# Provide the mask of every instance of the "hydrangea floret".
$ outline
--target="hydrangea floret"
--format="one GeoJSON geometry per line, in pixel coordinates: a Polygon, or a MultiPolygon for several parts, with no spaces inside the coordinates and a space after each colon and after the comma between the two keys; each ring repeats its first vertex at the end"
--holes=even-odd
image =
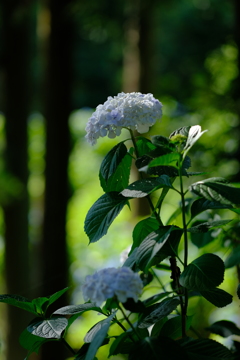
{"type": "Polygon", "coordinates": [[[88,275],[85,280],[85,282],[82,287],[82,291],[85,302],[89,300],[99,306],[108,299],[116,296],[118,300],[122,303],[126,302],[128,298],[132,298],[136,303],[141,294],[143,286],[140,276],[127,267],[117,268],[111,268],[102,269],[96,272],[92,275],[88,275]]]}
{"type": "Polygon", "coordinates": [[[97,106],[96,110],[89,119],[86,128],[87,135],[86,136],[87,141],[93,145],[96,144],[98,138],[108,136],[110,139],[120,135],[123,127],[131,130],[136,130],[140,133],[144,133],[148,132],[149,128],[154,125],[157,120],[161,118],[162,114],[162,104],[159,100],[155,99],[151,93],[145,94],[139,92],[125,93],[123,92],[113,97],[110,96],[105,103],[97,106]]]}

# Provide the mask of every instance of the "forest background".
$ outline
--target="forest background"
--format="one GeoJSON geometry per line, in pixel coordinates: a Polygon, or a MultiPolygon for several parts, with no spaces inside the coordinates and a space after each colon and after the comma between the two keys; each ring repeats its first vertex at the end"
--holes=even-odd
{"type": "MultiPolygon", "coordinates": [[[[238,0],[120,0],[94,0],[90,1],[74,0],[1,0],[0,7],[0,245],[0,293],[18,294],[30,298],[49,295],[71,284],[69,292],[59,300],[58,306],[81,302],[80,286],[86,275],[103,267],[120,265],[119,255],[130,243],[129,232],[145,210],[144,205],[135,203],[134,217],[126,209],[103,242],[88,246],[88,239],[83,230],[84,219],[90,206],[101,194],[98,178],[99,165],[107,152],[114,144],[114,140],[101,139],[93,149],[84,139],[86,121],[96,106],[117,93],[137,91],[151,93],[163,103],[163,119],[152,128],[151,133],[167,136],[178,127],[198,124],[209,130],[198,143],[193,162],[202,171],[210,171],[211,176],[222,176],[233,182],[240,182],[239,149],[240,127],[240,64],[238,55],[240,46],[240,4],[238,0]]],[[[19,335],[30,320],[23,311],[2,304],[0,310],[0,360],[24,359],[27,352],[18,345],[19,335]]],[[[51,342],[45,346],[40,354],[30,358],[45,360],[55,359],[63,360],[70,356],[51,342]]],[[[70,341],[77,346],[82,343],[83,336],[90,326],[91,319],[77,321],[70,341]]],[[[197,306],[207,315],[198,319],[206,327],[214,309],[202,299],[197,306]]],[[[169,197],[169,213],[176,206],[169,197]]],[[[234,319],[240,326],[240,317],[234,319]]]]}

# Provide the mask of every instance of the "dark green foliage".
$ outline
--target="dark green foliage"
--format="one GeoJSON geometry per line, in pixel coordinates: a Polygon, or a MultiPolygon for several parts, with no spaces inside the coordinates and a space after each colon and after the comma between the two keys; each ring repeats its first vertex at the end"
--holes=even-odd
{"type": "Polygon", "coordinates": [[[138,327],[141,328],[146,328],[156,323],[168,315],[174,310],[175,310],[180,303],[179,299],[173,298],[169,298],[171,299],[166,299],[161,302],[154,305],[149,306],[146,310],[140,317],[139,321],[138,322],[138,327]]]}
{"type": "Polygon", "coordinates": [[[207,339],[197,339],[197,340],[188,338],[190,339],[184,339],[180,341],[181,345],[186,352],[189,360],[219,360],[224,359],[229,360],[233,360],[234,358],[233,354],[227,348],[213,340],[207,339]]]}
{"type": "Polygon", "coordinates": [[[186,353],[182,347],[179,344],[168,337],[162,336],[157,338],[151,337],[147,337],[143,340],[138,342],[133,348],[129,355],[129,360],[147,359],[150,360],[159,360],[159,354],[167,354],[167,358],[170,360],[175,360],[177,356],[181,359],[187,359],[186,353]]]}
{"type": "Polygon", "coordinates": [[[99,174],[100,182],[102,187],[105,192],[120,191],[124,189],[128,184],[129,179],[132,160],[130,153],[128,153],[125,145],[121,141],[121,143],[115,146],[107,155],[104,159],[101,165],[99,174]]]}
{"type": "Polygon", "coordinates": [[[161,188],[167,187],[168,188],[172,188],[172,185],[170,180],[168,176],[167,175],[163,175],[158,178],[146,179],[139,180],[135,182],[130,185],[119,194],[123,195],[124,197],[135,198],[140,198],[144,197],[157,190],[161,188]]]}
{"type": "Polygon", "coordinates": [[[116,192],[110,192],[112,193],[107,193],[101,196],[90,209],[88,213],[85,221],[85,225],[84,229],[90,240],[90,242],[95,242],[105,235],[107,232],[109,227],[115,218],[126,204],[128,200],[124,197],[116,192]]]}
{"type": "Polygon", "coordinates": [[[204,180],[191,185],[189,189],[191,191],[197,195],[202,197],[210,201],[214,201],[218,202],[223,205],[233,205],[240,206],[240,188],[237,188],[230,185],[227,182],[224,178],[211,178],[204,180]]]}
{"type": "Polygon", "coordinates": [[[159,263],[163,260],[168,256],[175,256],[180,239],[182,235],[182,230],[176,227],[172,226],[166,226],[164,227],[159,227],[159,229],[149,234],[141,243],[135,255],[136,259],[136,263],[139,268],[144,271],[147,271],[150,267],[159,263]]]}
{"type": "Polygon", "coordinates": [[[192,262],[187,266],[183,272],[180,277],[180,284],[190,290],[194,290],[203,291],[211,290],[216,287],[220,285],[223,281],[224,277],[224,264],[220,257],[214,254],[204,254],[192,262]]]}
{"type": "MultiPolygon", "coordinates": [[[[62,290],[51,296],[31,300],[15,295],[1,295],[0,301],[16,306],[33,313],[37,316],[26,328],[20,338],[21,345],[29,351],[28,357],[32,352],[37,352],[46,341],[58,341],[64,343],[73,354],[75,360],[96,360],[98,349],[112,341],[108,357],[126,353],[128,360],[157,360],[161,357],[169,359],[198,360],[213,360],[224,359],[233,360],[234,353],[215,341],[207,339],[192,339],[187,336],[190,330],[197,334],[192,325],[193,316],[189,316],[188,304],[194,296],[201,296],[215,306],[221,308],[231,304],[233,296],[219,287],[224,279],[225,266],[221,257],[213,253],[201,253],[189,263],[188,254],[189,237],[200,250],[215,240],[225,243],[230,240],[231,251],[224,263],[228,268],[239,264],[238,226],[236,220],[221,219],[219,215],[212,216],[213,210],[239,211],[232,207],[239,204],[239,188],[231,186],[223,178],[215,177],[192,184],[188,189],[200,197],[195,200],[185,196],[188,190],[184,190],[184,181],[191,173],[187,172],[191,164],[191,160],[186,154],[203,133],[199,125],[189,127],[182,127],[171,134],[169,139],[162,136],[153,137],[151,141],[141,137],[137,141],[136,148],[128,150],[123,142],[115,146],[104,158],[99,173],[100,182],[105,193],[93,205],[88,212],[85,221],[85,230],[91,244],[102,238],[108,231],[110,226],[125,205],[134,198],[147,197],[152,214],[136,224],[132,233],[132,246],[122,268],[123,278],[110,279],[108,272],[100,272],[91,279],[88,297],[93,301],[82,304],[64,306],[54,311],[50,316],[46,315],[47,310],[67,289],[62,290]],[[77,353],[66,342],[65,335],[74,321],[86,311],[93,311],[99,313],[105,317],[90,328],[84,338],[84,344],[77,353]],[[179,207],[175,210],[165,225],[162,220],[163,204],[169,191],[173,191],[178,198],[179,207]],[[131,164],[134,152],[138,157],[136,163],[140,173],[145,172],[142,178],[129,184],[131,164]],[[142,286],[148,295],[142,300],[138,299],[139,293],[134,294],[137,278],[140,291],[142,286]],[[166,271],[168,276],[166,285],[162,283],[161,271],[166,271]],[[111,327],[121,329],[121,333],[108,334],[111,327]],[[133,283],[127,285],[126,273],[131,273],[133,283]],[[180,214],[182,216],[181,227],[177,226],[180,214]],[[98,298],[104,303],[102,307],[97,306],[98,298]],[[174,184],[176,177],[179,181],[177,185],[174,184]]],[[[223,320],[211,325],[208,330],[223,336],[239,334],[240,330],[231,322],[223,320]]],[[[237,292],[238,298],[240,292],[238,286],[237,292]]],[[[88,287],[86,282],[83,288],[88,287]]]]}
{"type": "Polygon", "coordinates": [[[228,337],[232,335],[240,335],[240,330],[233,322],[225,320],[221,320],[214,323],[206,329],[208,330],[212,333],[219,335],[223,337],[228,337]]]}

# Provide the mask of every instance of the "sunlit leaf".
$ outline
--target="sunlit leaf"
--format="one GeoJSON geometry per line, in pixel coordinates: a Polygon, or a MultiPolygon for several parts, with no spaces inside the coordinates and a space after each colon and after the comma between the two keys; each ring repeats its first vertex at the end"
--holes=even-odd
{"type": "Polygon", "coordinates": [[[108,318],[101,321],[94,326],[87,334],[84,338],[85,342],[90,342],[90,346],[89,347],[86,355],[85,360],[93,360],[97,351],[99,348],[103,343],[107,335],[110,326],[112,321],[116,314],[116,313],[111,314],[108,318]]]}
{"type": "Polygon", "coordinates": [[[191,217],[192,219],[200,213],[209,209],[224,209],[231,208],[231,205],[228,205],[222,204],[216,201],[207,200],[204,198],[199,198],[192,203],[191,210],[191,217]]]}
{"type": "Polygon", "coordinates": [[[224,277],[224,264],[220,257],[214,254],[204,254],[196,259],[187,266],[183,272],[180,277],[180,284],[188,289],[193,290],[200,291],[211,290],[216,287],[220,285],[223,281],[224,277]]]}
{"type": "Polygon", "coordinates": [[[177,168],[176,163],[176,162],[180,160],[180,154],[176,152],[172,152],[174,153],[168,153],[170,154],[163,155],[151,161],[148,165],[149,167],[162,166],[168,166],[170,165],[176,168],[177,168]]]}
{"type": "Polygon", "coordinates": [[[131,249],[131,253],[132,252],[134,248],[138,247],[142,241],[143,240],[153,231],[158,229],[159,227],[159,223],[156,219],[155,217],[149,217],[145,219],[144,219],[139,222],[138,222],[133,231],[132,238],[133,236],[133,244],[131,249]]]}
{"type": "Polygon", "coordinates": [[[46,319],[43,320],[39,318],[35,320],[29,325],[28,325],[27,329],[32,335],[36,335],[36,336],[49,339],[60,339],[63,331],[64,331],[68,324],[68,322],[66,318],[62,317],[54,317],[56,318],[46,319]]]}
{"type": "Polygon", "coordinates": [[[127,204],[128,200],[124,197],[115,192],[110,192],[112,193],[107,193],[101,196],[93,205],[88,212],[87,216],[86,216],[84,229],[90,240],[90,243],[95,242],[106,234],[110,225],[111,225],[113,221],[125,205],[127,204]]]}
{"type": "Polygon", "coordinates": [[[193,184],[189,188],[190,191],[210,201],[218,202],[224,205],[240,205],[240,189],[227,184],[227,181],[223,178],[208,178],[210,179],[203,180],[193,184]]]}
{"type": "Polygon", "coordinates": [[[144,179],[136,181],[130,185],[119,194],[123,195],[124,197],[135,198],[141,198],[146,196],[152,192],[163,187],[172,188],[172,184],[169,177],[167,175],[163,175],[157,178],[152,178],[144,179]]]}
{"type": "Polygon", "coordinates": [[[159,227],[159,229],[149,234],[142,242],[138,248],[136,255],[136,261],[137,265],[141,270],[146,271],[152,266],[159,263],[163,260],[168,256],[175,256],[180,239],[182,235],[182,230],[177,227],[173,226],[166,226],[164,227],[159,227]]]}
{"type": "Polygon", "coordinates": [[[79,315],[86,311],[93,310],[98,312],[100,311],[101,313],[101,309],[93,304],[94,303],[84,303],[86,304],[74,305],[70,305],[60,308],[53,313],[53,315],[74,315],[79,314],[79,315]]]}
{"type": "Polygon", "coordinates": [[[215,228],[221,227],[227,224],[233,220],[215,220],[217,221],[205,222],[198,223],[198,225],[196,225],[188,229],[188,232],[195,233],[204,233],[209,231],[210,229],[215,228]]]}

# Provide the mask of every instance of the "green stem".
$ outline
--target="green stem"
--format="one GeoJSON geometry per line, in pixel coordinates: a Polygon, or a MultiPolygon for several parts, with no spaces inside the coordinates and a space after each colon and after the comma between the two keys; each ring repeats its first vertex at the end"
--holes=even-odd
{"type": "MultiPolygon", "coordinates": [[[[187,267],[188,263],[188,244],[187,225],[186,221],[185,202],[185,195],[183,185],[183,181],[181,169],[182,167],[182,160],[180,163],[179,170],[180,188],[182,207],[182,221],[183,225],[184,245],[184,259],[183,266],[184,264],[184,269],[187,267]]],[[[188,292],[186,288],[184,288],[184,303],[183,301],[181,305],[182,313],[182,336],[185,337],[186,335],[186,320],[187,316],[188,298],[188,292]]]]}
{"type": "Polygon", "coordinates": [[[119,308],[122,313],[124,318],[129,325],[132,329],[134,333],[135,333],[139,340],[141,340],[141,339],[138,334],[136,330],[126,315],[123,309],[119,303],[119,308]]]}
{"type": "MultiPolygon", "coordinates": [[[[146,196],[146,197],[148,201],[149,205],[151,209],[151,210],[156,218],[156,219],[159,223],[161,227],[163,224],[158,213],[157,213],[153,204],[149,195],[146,196]]],[[[137,158],[139,157],[139,153],[137,147],[136,141],[132,130],[130,129],[128,129],[130,133],[132,142],[134,147],[135,153],[137,158]]],[[[140,172],[140,176],[142,180],[143,178],[143,176],[140,172]]]]}
{"type": "MultiPolygon", "coordinates": [[[[114,319],[119,326],[120,326],[123,331],[124,329],[124,332],[127,332],[127,330],[121,322],[115,317],[114,319]]],[[[131,342],[135,342],[134,338],[130,335],[132,334],[129,334],[129,338],[133,341],[131,342]]]]}
{"type": "Polygon", "coordinates": [[[72,348],[66,341],[64,338],[61,338],[61,340],[68,350],[74,355],[76,355],[76,353],[72,348]]]}
{"type": "Polygon", "coordinates": [[[125,333],[127,330],[121,322],[115,317],[114,319],[118,325],[122,328],[122,331],[123,329],[125,333]]]}

